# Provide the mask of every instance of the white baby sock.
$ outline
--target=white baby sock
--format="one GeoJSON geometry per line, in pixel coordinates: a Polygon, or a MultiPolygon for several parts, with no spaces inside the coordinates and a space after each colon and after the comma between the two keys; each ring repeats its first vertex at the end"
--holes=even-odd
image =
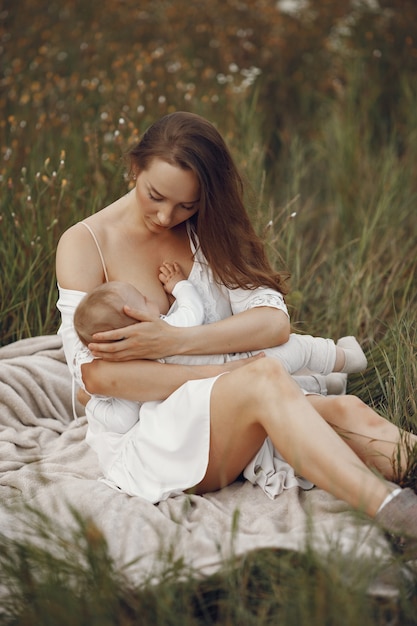
{"type": "Polygon", "coordinates": [[[367,359],[360,345],[354,336],[347,336],[339,339],[336,343],[338,347],[343,349],[345,356],[345,362],[341,371],[343,373],[353,373],[360,372],[366,369],[367,365],[367,359]]]}

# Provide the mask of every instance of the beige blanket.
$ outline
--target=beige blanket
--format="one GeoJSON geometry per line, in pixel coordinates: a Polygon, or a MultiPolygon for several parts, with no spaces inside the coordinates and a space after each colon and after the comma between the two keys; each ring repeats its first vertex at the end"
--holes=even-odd
{"type": "MultiPolygon", "coordinates": [[[[134,584],[153,575],[157,577],[161,554],[166,551],[200,574],[214,573],[227,558],[260,548],[279,548],[303,550],[307,541],[326,559],[336,548],[351,558],[379,560],[390,558],[390,549],[382,534],[370,524],[354,518],[346,505],[318,489],[305,492],[296,487],[287,490],[274,500],[268,499],[260,488],[246,482],[238,482],[221,491],[200,497],[183,495],[155,505],[113,490],[100,480],[100,473],[94,452],[85,443],[86,420],[81,406],[77,406],[78,420],[73,419],[71,400],[71,378],[66,365],[60,340],[57,336],[44,336],[19,341],[0,349],[0,489],[1,499],[0,520],[2,532],[12,535],[18,523],[11,512],[14,505],[23,501],[41,510],[64,525],[74,523],[71,506],[84,516],[92,518],[105,535],[115,562],[122,565],[139,558],[128,570],[134,584]]],[[[389,593],[387,588],[373,584],[373,592],[389,593]]]]}

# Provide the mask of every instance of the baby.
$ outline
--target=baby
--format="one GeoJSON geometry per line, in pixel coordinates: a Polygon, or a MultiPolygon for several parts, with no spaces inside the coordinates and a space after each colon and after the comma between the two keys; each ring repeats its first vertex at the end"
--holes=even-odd
{"type": "MultiPolygon", "coordinates": [[[[75,311],[74,326],[82,342],[86,345],[93,341],[92,337],[94,333],[121,328],[138,322],[124,313],[124,305],[154,314],[173,326],[190,326],[203,324],[204,310],[199,294],[193,285],[185,277],[179,265],[175,263],[163,263],[160,269],[159,278],[166,292],[175,296],[175,302],[167,316],[160,314],[157,304],[140,293],[133,285],[124,282],[112,281],[102,284],[84,297],[75,311]]],[[[358,372],[366,368],[367,360],[360,346],[354,337],[344,337],[338,340],[337,345],[330,339],[292,333],[287,343],[275,347],[262,350],[267,356],[279,359],[290,374],[306,369],[315,374],[327,375],[336,371],[344,374],[358,372]]],[[[102,430],[120,433],[127,432],[138,420],[141,403],[100,396],[92,396],[85,407],[90,425],[95,431],[102,430]]],[[[255,354],[254,352],[216,355],[183,355],[167,357],[160,361],[169,363],[180,363],[200,365],[205,364],[223,363],[255,354]]]]}
{"type": "Polygon", "coordinates": [[[94,341],[92,337],[94,333],[121,328],[138,322],[124,313],[124,306],[127,305],[133,309],[138,309],[150,314],[154,314],[174,326],[186,327],[202,324],[204,319],[204,309],[200,298],[195,288],[184,276],[177,263],[162,265],[160,276],[167,277],[164,287],[167,293],[172,294],[176,300],[176,305],[168,315],[161,315],[157,303],[143,296],[131,283],[115,281],[104,283],[85,296],[76,309],[74,316],[74,326],[82,342],[86,345],[94,341]]]}

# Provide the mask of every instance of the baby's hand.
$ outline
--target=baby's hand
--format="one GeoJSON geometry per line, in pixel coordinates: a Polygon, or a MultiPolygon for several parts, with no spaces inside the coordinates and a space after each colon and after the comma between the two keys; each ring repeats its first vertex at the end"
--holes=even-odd
{"type": "Polygon", "coordinates": [[[169,294],[171,294],[176,284],[182,280],[185,280],[186,278],[180,267],[178,263],[174,262],[175,263],[164,262],[159,269],[159,279],[163,286],[165,291],[169,294]]]}

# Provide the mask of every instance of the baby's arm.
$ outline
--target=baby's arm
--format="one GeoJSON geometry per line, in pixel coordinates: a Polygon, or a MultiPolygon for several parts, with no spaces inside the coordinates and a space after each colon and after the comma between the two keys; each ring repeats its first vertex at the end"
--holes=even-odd
{"type": "Polygon", "coordinates": [[[163,286],[165,291],[169,294],[173,294],[174,287],[181,281],[187,279],[178,263],[175,262],[173,263],[164,262],[159,269],[159,279],[163,286]]]}
{"type": "Polygon", "coordinates": [[[163,319],[172,326],[183,327],[197,326],[203,324],[204,320],[204,308],[200,297],[194,286],[185,277],[180,267],[177,263],[169,263],[165,262],[160,268],[159,278],[166,291],[174,296],[176,300],[172,310],[163,319]]]}

